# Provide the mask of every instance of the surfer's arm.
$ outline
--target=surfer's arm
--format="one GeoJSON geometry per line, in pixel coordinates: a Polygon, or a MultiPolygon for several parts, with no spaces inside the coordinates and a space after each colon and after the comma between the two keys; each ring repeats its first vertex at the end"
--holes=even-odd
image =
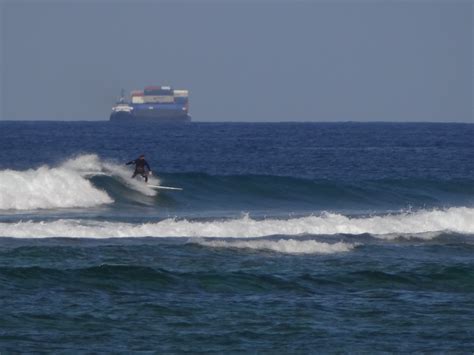
{"type": "Polygon", "coordinates": [[[145,164],[146,168],[147,166],[148,171],[152,172],[151,171],[151,169],[148,163],[146,161],[145,164]]]}
{"type": "Polygon", "coordinates": [[[127,162],[126,165],[134,164],[135,162],[135,160],[134,160],[127,162]]]}

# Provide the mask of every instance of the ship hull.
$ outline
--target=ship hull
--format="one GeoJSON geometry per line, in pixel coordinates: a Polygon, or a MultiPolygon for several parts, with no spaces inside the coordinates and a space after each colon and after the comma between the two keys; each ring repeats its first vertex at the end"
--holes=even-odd
{"type": "Polygon", "coordinates": [[[139,114],[131,113],[112,113],[110,116],[110,122],[139,122],[162,123],[182,123],[191,121],[191,117],[188,115],[184,115],[181,113],[177,114],[169,113],[166,114],[161,112],[155,113],[147,112],[149,113],[137,113],[139,114]]]}
{"type": "Polygon", "coordinates": [[[131,113],[127,112],[113,112],[110,116],[110,121],[121,122],[125,121],[129,121],[133,119],[133,117],[131,113]]]}

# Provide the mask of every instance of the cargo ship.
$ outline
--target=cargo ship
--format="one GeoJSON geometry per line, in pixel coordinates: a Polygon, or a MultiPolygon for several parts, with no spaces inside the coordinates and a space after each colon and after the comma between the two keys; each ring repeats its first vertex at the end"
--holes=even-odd
{"type": "Polygon", "coordinates": [[[110,121],[119,122],[149,122],[164,123],[187,122],[191,120],[189,113],[189,94],[188,90],[176,90],[168,86],[149,86],[141,90],[135,90],[130,93],[130,100],[125,99],[124,90],[122,90],[121,97],[113,108],[110,117],[110,121]]]}

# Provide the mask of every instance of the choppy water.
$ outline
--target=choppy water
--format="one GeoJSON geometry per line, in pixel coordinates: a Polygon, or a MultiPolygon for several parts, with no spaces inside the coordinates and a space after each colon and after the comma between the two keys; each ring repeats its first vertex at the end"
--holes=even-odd
{"type": "Polygon", "coordinates": [[[243,351],[258,352],[411,351],[472,352],[474,345],[474,124],[392,124],[388,123],[290,124],[260,124],[116,125],[105,123],[27,123],[0,122],[0,351],[111,351],[212,352],[243,351]],[[124,163],[144,152],[155,174],[153,184],[182,187],[183,191],[154,190],[140,181],[130,179],[131,171],[124,163]]]}

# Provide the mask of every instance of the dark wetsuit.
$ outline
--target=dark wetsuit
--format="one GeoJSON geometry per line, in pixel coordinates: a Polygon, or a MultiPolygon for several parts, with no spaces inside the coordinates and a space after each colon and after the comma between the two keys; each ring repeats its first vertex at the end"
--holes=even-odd
{"type": "Polygon", "coordinates": [[[144,177],[146,183],[148,180],[148,172],[151,171],[149,164],[147,163],[145,159],[142,159],[138,158],[138,159],[130,161],[131,162],[126,163],[126,165],[135,164],[135,170],[132,176],[133,179],[136,175],[142,175],[140,176],[144,177]],[[148,171],[144,168],[147,167],[148,171]]]}

